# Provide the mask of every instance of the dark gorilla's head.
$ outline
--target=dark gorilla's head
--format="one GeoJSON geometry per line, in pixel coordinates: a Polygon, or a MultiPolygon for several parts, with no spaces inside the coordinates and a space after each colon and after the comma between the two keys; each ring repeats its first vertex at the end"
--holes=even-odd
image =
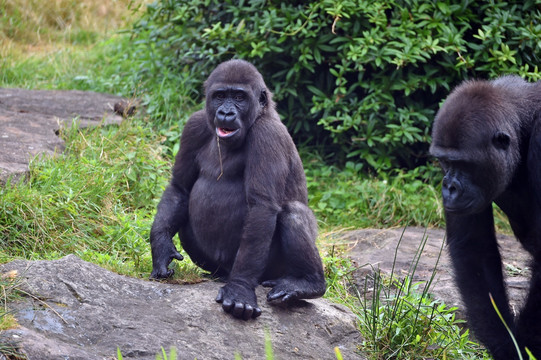
{"type": "Polygon", "coordinates": [[[519,162],[519,115],[512,101],[512,94],[488,81],[469,81],[454,90],[445,101],[435,118],[430,153],[438,159],[445,174],[442,185],[442,193],[444,208],[449,212],[461,214],[477,213],[487,208],[509,185],[519,162]]]}
{"type": "Polygon", "coordinates": [[[206,105],[207,118],[212,131],[227,145],[239,146],[243,143],[247,133],[256,120],[267,110],[271,102],[271,94],[268,90],[261,75],[253,65],[243,60],[234,59],[220,64],[210,75],[205,83],[206,105]]]}

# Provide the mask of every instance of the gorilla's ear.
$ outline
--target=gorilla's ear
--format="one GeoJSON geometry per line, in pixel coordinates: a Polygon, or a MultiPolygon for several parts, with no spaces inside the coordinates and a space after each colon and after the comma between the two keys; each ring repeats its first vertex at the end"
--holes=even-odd
{"type": "Polygon", "coordinates": [[[505,132],[501,131],[497,131],[494,135],[492,140],[495,147],[499,149],[506,150],[507,150],[510,144],[510,139],[511,141],[510,135],[505,132]]]}
{"type": "Polygon", "coordinates": [[[262,89],[259,98],[259,102],[262,107],[266,107],[267,103],[268,103],[267,94],[265,89],[262,89]]]}

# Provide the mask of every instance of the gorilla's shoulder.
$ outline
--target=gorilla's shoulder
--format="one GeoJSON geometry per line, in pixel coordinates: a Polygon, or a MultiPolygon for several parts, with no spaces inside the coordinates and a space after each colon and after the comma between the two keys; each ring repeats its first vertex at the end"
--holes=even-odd
{"type": "Polygon", "coordinates": [[[202,109],[193,113],[189,118],[186,124],[186,126],[202,126],[206,125],[206,115],[205,110],[202,109]]]}
{"type": "Polygon", "coordinates": [[[287,142],[291,139],[291,137],[285,125],[281,121],[277,115],[275,116],[268,116],[260,119],[253,124],[251,131],[254,136],[259,138],[263,138],[276,143],[287,142]]]}
{"type": "Polygon", "coordinates": [[[208,128],[207,119],[206,114],[204,110],[199,110],[191,115],[185,125],[183,130],[183,134],[187,132],[187,136],[192,136],[203,137],[211,135],[208,128]]]}

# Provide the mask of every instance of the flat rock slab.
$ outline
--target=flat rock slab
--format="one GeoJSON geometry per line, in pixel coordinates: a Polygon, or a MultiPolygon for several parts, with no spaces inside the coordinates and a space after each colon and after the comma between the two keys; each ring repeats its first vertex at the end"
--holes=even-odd
{"type": "MultiPolygon", "coordinates": [[[[390,275],[394,268],[394,274],[402,279],[416,268],[413,277],[414,282],[423,281],[429,281],[435,268],[435,275],[429,291],[438,299],[450,306],[458,306],[460,315],[464,316],[464,309],[459,292],[454,282],[452,266],[444,243],[445,231],[440,229],[428,229],[412,227],[405,228],[377,230],[369,229],[350,231],[340,236],[336,241],[349,247],[347,254],[356,264],[358,268],[354,276],[358,285],[364,284],[366,277],[372,273],[374,269],[379,269],[383,274],[390,275]]],[[[504,266],[509,297],[512,308],[517,312],[524,300],[529,286],[529,264],[531,257],[514,237],[498,234],[497,237],[504,266]]]]}
{"type": "Polygon", "coordinates": [[[172,346],[176,346],[179,359],[232,359],[238,353],[245,359],[265,359],[265,331],[269,334],[276,359],[333,359],[335,346],[340,349],[344,359],[365,359],[355,351],[361,340],[355,324],[355,316],[346,308],[323,299],[304,301],[287,308],[268,304],[265,300],[265,290],[259,286],[257,294],[263,313],[258,319],[248,321],[238,320],[223,312],[220,305],[214,301],[221,283],[207,282],[194,285],[173,285],[136,279],[116,274],[84,261],[72,254],[59,260],[51,261],[27,261],[19,260],[0,266],[0,273],[16,270],[24,282],[19,287],[32,296],[25,295],[7,306],[14,311],[20,327],[0,333],[0,343],[19,342],[19,347],[32,359],[114,359],[119,347],[124,358],[153,359],[163,346],[167,351],[172,346]]]}
{"type": "Polygon", "coordinates": [[[84,91],[38,90],[31,90],[11,88],[0,88],[0,184],[5,182],[11,176],[18,178],[24,175],[28,170],[28,164],[31,159],[40,154],[51,156],[62,152],[64,148],[64,143],[57,135],[59,129],[70,127],[75,118],[80,127],[94,126],[102,124],[119,124],[123,118],[114,112],[114,104],[127,100],[117,96],[84,91]]]}

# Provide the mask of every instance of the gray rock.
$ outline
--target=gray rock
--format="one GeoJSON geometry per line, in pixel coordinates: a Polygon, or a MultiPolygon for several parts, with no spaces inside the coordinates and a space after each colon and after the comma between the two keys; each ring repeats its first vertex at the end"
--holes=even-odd
{"type": "MultiPolygon", "coordinates": [[[[405,229],[401,228],[379,230],[373,229],[367,229],[350,231],[342,235],[337,239],[337,243],[347,244],[350,249],[347,254],[358,266],[355,276],[357,284],[362,287],[367,276],[378,268],[383,274],[390,275],[394,268],[394,274],[402,279],[412,272],[417,252],[421,250],[413,277],[414,282],[423,281],[429,281],[436,267],[435,274],[433,282],[430,287],[430,292],[438,299],[450,306],[459,306],[459,316],[464,317],[464,309],[459,292],[454,282],[452,266],[444,243],[445,231],[440,229],[429,229],[410,227],[405,229]],[[421,249],[421,245],[426,238],[426,245],[421,249]],[[438,257],[444,244],[439,263],[438,257]]],[[[529,264],[531,257],[514,237],[499,234],[497,235],[504,266],[509,297],[512,308],[517,312],[524,300],[529,286],[529,264]]]]}
{"type": "Polygon", "coordinates": [[[356,317],[346,308],[323,299],[304,301],[287,308],[266,303],[264,289],[259,287],[257,293],[263,313],[259,319],[247,321],[237,320],[222,311],[221,305],[214,301],[221,283],[205,282],[194,285],[174,285],[137,279],[118,275],[71,255],[55,261],[16,261],[0,266],[0,272],[16,270],[23,279],[22,289],[31,295],[11,303],[9,307],[13,310],[21,327],[1,333],[0,342],[18,342],[22,350],[32,359],[114,359],[117,347],[121,349],[124,358],[154,359],[162,346],[168,351],[171,346],[176,346],[179,359],[232,359],[237,352],[244,359],[265,359],[265,331],[269,334],[276,359],[335,359],[333,348],[338,346],[345,359],[364,359],[356,351],[356,345],[361,341],[355,323],[356,317]]]}
{"type": "Polygon", "coordinates": [[[24,175],[28,170],[28,162],[37,155],[54,156],[62,152],[65,143],[57,136],[59,129],[70,127],[75,119],[80,127],[113,124],[121,123],[122,117],[114,112],[115,104],[128,101],[118,96],[90,92],[50,90],[31,90],[8,88],[0,88],[0,184],[4,183],[10,175],[17,179],[24,175]]]}

